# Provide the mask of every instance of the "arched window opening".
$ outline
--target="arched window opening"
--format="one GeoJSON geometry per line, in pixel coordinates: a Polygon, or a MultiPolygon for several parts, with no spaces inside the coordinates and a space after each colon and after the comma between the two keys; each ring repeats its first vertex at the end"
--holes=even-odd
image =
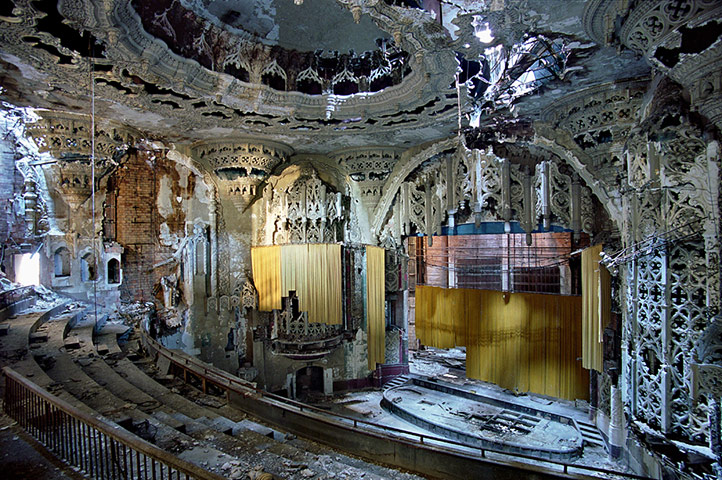
{"type": "Polygon", "coordinates": [[[311,80],[301,80],[296,83],[297,90],[302,93],[313,95],[320,95],[322,92],[322,84],[311,80]]]}
{"type": "Polygon", "coordinates": [[[97,278],[96,266],[94,257],[91,253],[87,253],[81,257],[81,281],[86,282],[91,281],[95,281],[97,278]]]}
{"type": "Polygon", "coordinates": [[[350,95],[355,94],[359,92],[359,87],[358,83],[349,80],[345,80],[337,83],[333,85],[333,91],[335,95],[350,95]]]}
{"type": "Polygon", "coordinates": [[[120,284],[120,265],[119,261],[115,258],[111,258],[107,264],[107,284],[120,284]]]}
{"type": "Polygon", "coordinates": [[[64,247],[61,247],[56,250],[53,258],[54,262],[54,277],[65,277],[70,276],[70,253],[68,249],[64,247]]]}

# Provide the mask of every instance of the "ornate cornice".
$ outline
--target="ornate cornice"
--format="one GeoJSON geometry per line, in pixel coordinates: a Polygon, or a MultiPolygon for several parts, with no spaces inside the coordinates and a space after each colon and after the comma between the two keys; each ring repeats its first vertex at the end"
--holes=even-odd
{"type": "Polygon", "coordinates": [[[152,36],[143,29],[141,19],[127,1],[108,0],[102,9],[79,8],[84,14],[75,16],[80,27],[90,31],[107,43],[107,56],[122,62],[113,70],[117,75],[123,68],[147,81],[163,85],[171,85],[178,93],[200,98],[209,98],[243,115],[253,116],[250,112],[266,117],[267,127],[284,127],[275,120],[285,120],[287,128],[304,123],[302,119],[321,119],[314,130],[339,130],[338,122],[329,119],[353,119],[340,129],[352,133],[415,123],[428,115],[426,123],[436,120],[433,111],[410,115],[391,125],[371,125],[354,120],[360,111],[369,116],[393,115],[400,112],[414,110],[435,100],[439,108],[449,99],[439,99],[433,92],[448,90],[451,79],[446,72],[454,71],[456,62],[452,51],[439,49],[448,41],[446,33],[426,12],[390,6],[382,2],[369,2],[363,8],[381,28],[392,33],[400,31],[402,46],[409,54],[408,65],[412,71],[401,83],[378,92],[347,96],[313,95],[275,90],[266,85],[243,82],[227,74],[207,69],[194,60],[184,58],[172,52],[165,43],[152,36]]]}
{"type": "Polygon", "coordinates": [[[614,83],[603,84],[575,92],[560,99],[542,112],[541,120],[557,128],[561,128],[568,132],[580,148],[592,156],[607,152],[611,147],[625,139],[629,130],[639,119],[639,109],[645,92],[649,85],[649,79],[643,78],[614,83]]]}
{"type": "MultiPolygon", "coordinates": [[[[26,126],[26,131],[36,144],[40,153],[49,152],[55,159],[62,159],[68,157],[90,157],[92,148],[91,131],[92,120],[89,115],[48,110],[39,110],[35,112],[41,117],[37,121],[26,126]]],[[[142,137],[141,133],[131,128],[103,119],[96,119],[95,132],[95,155],[97,159],[109,159],[124,151],[142,137]]]]}
{"type": "Polygon", "coordinates": [[[699,25],[709,20],[718,18],[722,12],[722,6],[717,0],[693,0],[671,1],[646,0],[637,3],[625,20],[619,32],[619,37],[623,44],[651,59],[655,54],[656,49],[662,45],[671,45],[672,37],[680,37],[679,28],[685,26],[699,25]]]}
{"type": "Polygon", "coordinates": [[[218,175],[223,175],[224,171],[234,172],[240,170],[245,171],[241,175],[251,177],[257,177],[259,182],[269,175],[275,166],[287,160],[293,152],[292,148],[282,143],[251,138],[239,138],[197,142],[192,147],[193,157],[206,164],[218,175]]]}
{"type": "Polygon", "coordinates": [[[384,180],[389,174],[400,157],[403,149],[392,147],[371,147],[352,148],[336,151],[328,156],[333,159],[339,164],[344,166],[349,175],[355,180],[355,176],[362,175],[368,180],[374,180],[367,175],[370,173],[378,180],[384,180]]]}
{"type": "Polygon", "coordinates": [[[366,148],[355,148],[345,149],[335,152],[329,156],[341,166],[347,173],[350,179],[358,184],[360,193],[365,206],[370,214],[372,213],[382,195],[383,189],[393,168],[400,158],[402,149],[390,147],[368,147],[366,148]]]}
{"type": "Polygon", "coordinates": [[[722,100],[722,43],[717,32],[722,14],[722,3],[716,0],[644,0],[636,2],[592,0],[585,8],[583,21],[586,31],[597,43],[610,46],[616,42],[644,56],[649,64],[684,86],[691,94],[691,106],[722,129],[722,113],[719,106],[722,100]]]}

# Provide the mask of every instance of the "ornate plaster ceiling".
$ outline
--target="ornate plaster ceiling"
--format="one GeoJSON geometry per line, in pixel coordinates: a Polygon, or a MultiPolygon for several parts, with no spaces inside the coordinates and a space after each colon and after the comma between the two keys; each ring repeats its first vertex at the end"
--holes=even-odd
{"type": "Polygon", "coordinates": [[[644,60],[593,42],[582,27],[584,0],[446,1],[440,14],[406,6],[407,2],[386,0],[307,0],[300,6],[289,0],[162,0],[155,2],[115,0],[13,0],[0,9],[0,82],[3,99],[19,104],[86,113],[90,111],[93,69],[96,113],[165,140],[183,142],[250,136],[282,142],[303,153],[320,153],[371,145],[410,147],[455,134],[461,106],[463,128],[469,126],[469,117],[483,125],[503,124],[500,119],[534,121],[558,99],[576,90],[649,73],[644,60]],[[483,44],[478,34],[487,25],[495,39],[483,44]],[[493,56],[508,68],[488,71],[493,56]],[[460,101],[454,82],[461,61],[460,101]],[[316,81],[318,90],[306,90],[316,81]]]}
{"type": "Polygon", "coordinates": [[[320,49],[345,53],[351,50],[358,52],[374,50],[378,47],[377,39],[388,38],[389,34],[379,29],[368,16],[361,16],[358,23],[355,22],[351,11],[333,0],[314,0],[290,7],[290,0],[180,0],[182,6],[208,21],[237,35],[250,35],[264,44],[275,45],[288,49],[311,52],[320,49]]]}

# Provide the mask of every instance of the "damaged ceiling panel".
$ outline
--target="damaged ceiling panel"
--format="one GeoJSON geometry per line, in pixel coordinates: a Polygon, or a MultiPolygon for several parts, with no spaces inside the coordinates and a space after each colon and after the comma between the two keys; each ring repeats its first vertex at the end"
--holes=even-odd
{"type": "Polygon", "coordinates": [[[319,153],[365,144],[407,147],[452,135],[462,128],[496,124],[507,118],[535,120],[556,100],[577,89],[649,74],[648,63],[627,51],[619,55],[616,48],[595,43],[582,26],[586,1],[525,0],[520,2],[451,0],[443,3],[403,1],[321,0],[296,5],[289,0],[256,0],[252,2],[213,0],[111,1],[99,9],[94,1],[12,0],[1,11],[3,47],[0,60],[5,100],[88,114],[93,74],[97,115],[118,119],[150,135],[180,142],[249,135],[272,138],[294,146],[298,152],[319,153]]]}

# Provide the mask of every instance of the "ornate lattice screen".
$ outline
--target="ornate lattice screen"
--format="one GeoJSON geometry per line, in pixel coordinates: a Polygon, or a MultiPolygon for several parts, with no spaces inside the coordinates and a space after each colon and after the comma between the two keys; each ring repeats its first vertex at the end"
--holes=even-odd
{"type": "Polygon", "coordinates": [[[416,286],[416,332],[422,343],[440,348],[455,346],[467,346],[467,376],[495,383],[507,389],[522,392],[528,391],[567,399],[588,398],[588,373],[577,359],[581,356],[581,297],[466,289],[445,289],[436,287],[416,286]]]}

